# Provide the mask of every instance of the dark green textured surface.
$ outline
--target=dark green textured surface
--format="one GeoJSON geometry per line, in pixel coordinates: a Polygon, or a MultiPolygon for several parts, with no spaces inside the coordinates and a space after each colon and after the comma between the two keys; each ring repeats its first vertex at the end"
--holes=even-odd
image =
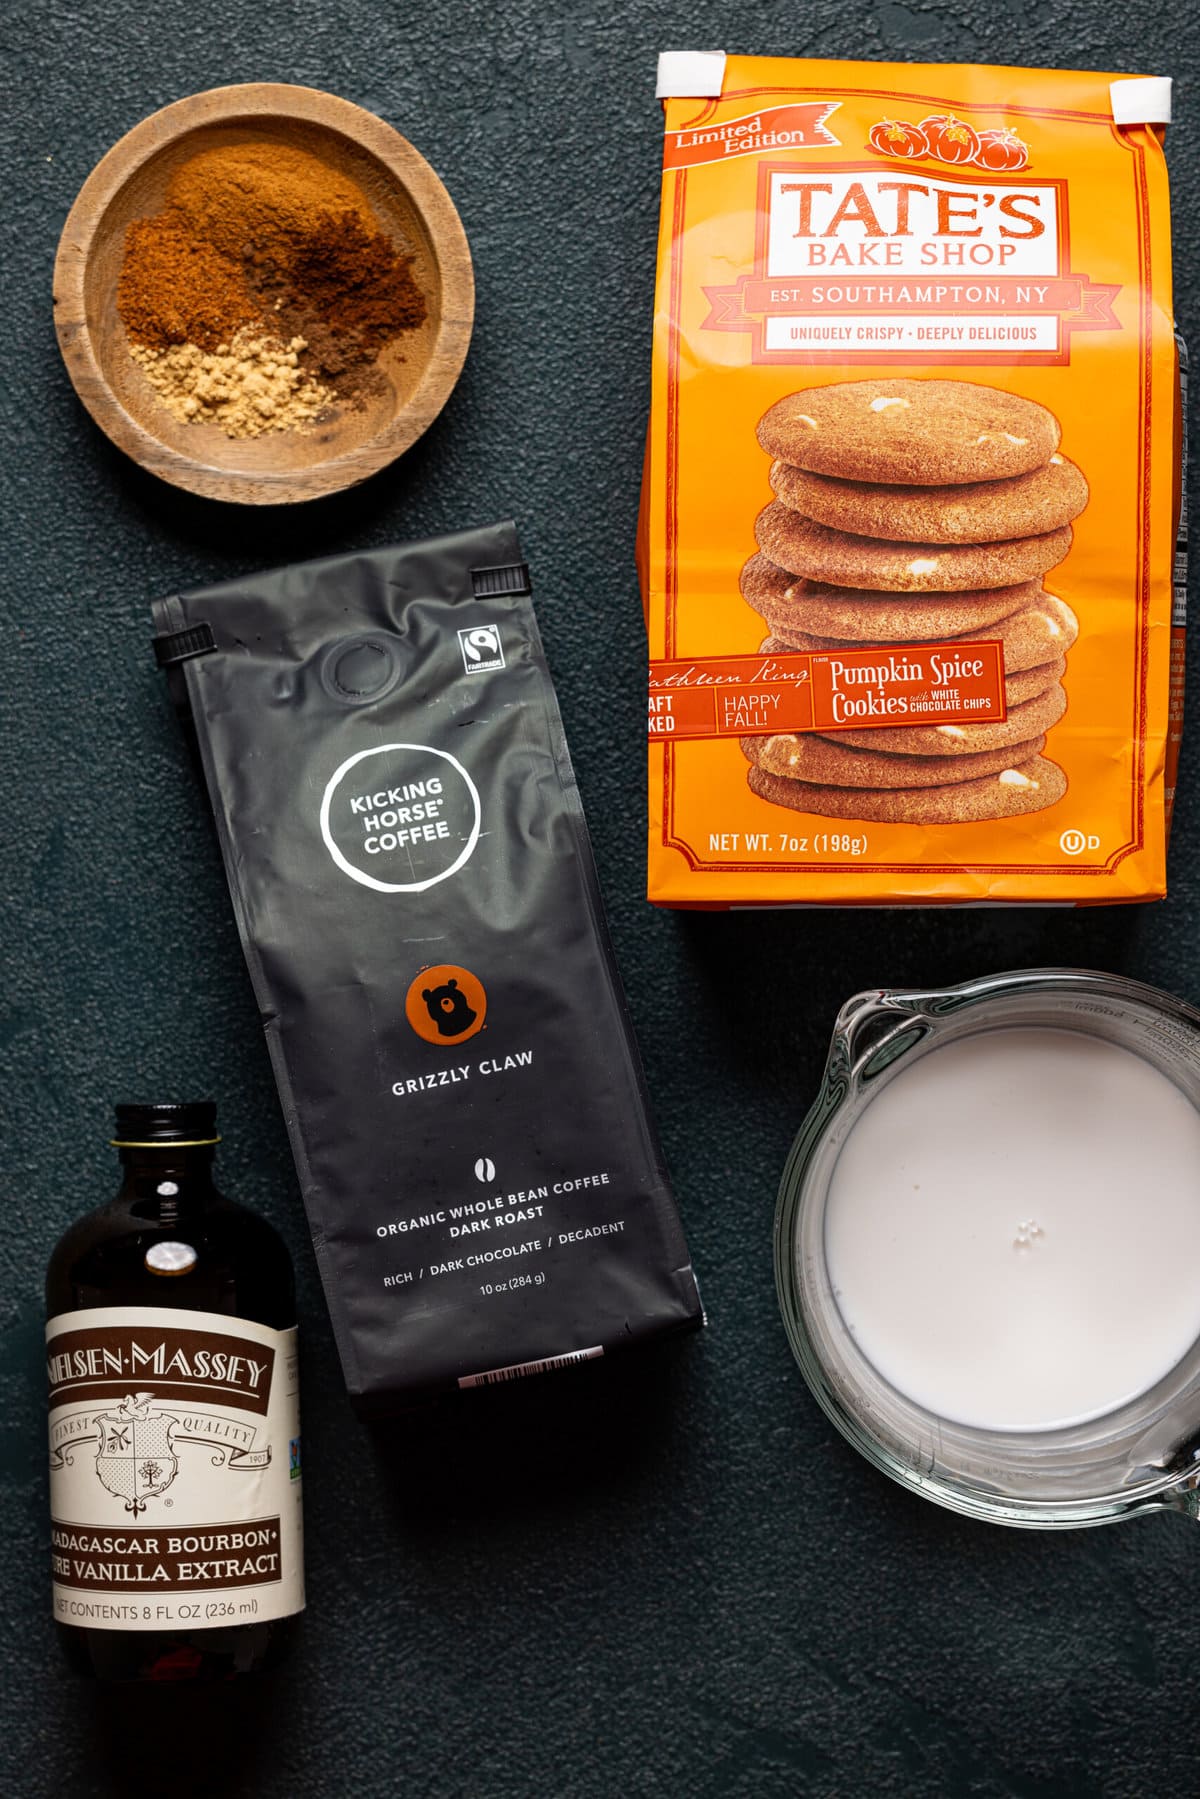
{"type": "Polygon", "coordinates": [[[889,1485],[838,1440],[801,1387],[776,1318],[769,1257],[775,1182],[841,999],[865,984],[946,981],[1005,966],[1071,961],[1125,970],[1200,1000],[1200,724],[1186,748],[1169,901],[1151,909],[686,918],[654,913],[642,902],[642,635],[630,557],[646,400],[659,137],[653,58],[660,47],[1064,65],[1175,73],[1179,123],[1170,139],[1181,321],[1200,342],[1196,8],[1007,0],[938,5],[559,5],[331,0],[309,9],[112,2],[4,10],[5,248],[0,383],[6,434],[0,772],[5,803],[3,1048],[4,1164],[2,1358],[3,1792],[85,1796],[178,1789],[230,1794],[564,1795],[977,1795],[981,1799],[1195,1792],[1200,1741],[1200,1539],[1179,1519],[1153,1518],[1103,1532],[1041,1537],[970,1525],[889,1485]],[[436,532],[506,514],[520,523],[657,1110],[712,1321],[707,1336],[615,1370],[493,1395],[446,1431],[397,1428],[373,1445],[345,1405],[265,1054],[210,830],[147,649],[147,600],[160,591],[298,557],[436,532]],[[92,428],[69,387],[52,338],[49,283],[56,238],[73,196],[97,157],[152,108],[211,84],[288,79],[339,92],[391,120],[430,157],[459,205],[477,259],[479,323],[465,375],[439,426],[393,470],[354,494],[301,511],[238,513],[180,495],[137,471],[92,428]],[[111,1098],[212,1088],[223,1105],[225,1186],[276,1220],[295,1249],[304,1324],[310,1611],[300,1652],[276,1688],[235,1714],[226,1695],[172,1721],[165,1750],[140,1716],[86,1703],[58,1665],[48,1617],[40,1334],[42,1267],[60,1229],[113,1185],[105,1128],[111,1098]]]}

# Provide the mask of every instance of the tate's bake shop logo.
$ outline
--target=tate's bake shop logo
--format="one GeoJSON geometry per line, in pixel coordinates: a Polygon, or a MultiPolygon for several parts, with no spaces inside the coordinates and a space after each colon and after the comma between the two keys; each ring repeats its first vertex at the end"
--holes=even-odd
{"type": "Polygon", "coordinates": [[[1113,308],[1119,286],[1095,281],[1069,266],[1069,193],[1066,179],[1028,180],[1023,172],[1030,156],[1025,142],[1007,128],[979,129],[947,112],[918,120],[880,119],[870,130],[871,163],[830,165],[763,158],[758,166],[757,235],[753,269],[732,284],[705,287],[710,309],[703,328],[751,334],[750,360],[767,364],[830,359],[839,364],[896,361],[920,364],[1068,363],[1072,333],[1119,330],[1113,308]]]}

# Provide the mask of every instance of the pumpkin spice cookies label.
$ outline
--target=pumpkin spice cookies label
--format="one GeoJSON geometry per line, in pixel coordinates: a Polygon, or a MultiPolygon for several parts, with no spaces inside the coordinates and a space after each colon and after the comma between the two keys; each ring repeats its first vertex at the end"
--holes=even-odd
{"type": "Polygon", "coordinates": [[[1172,610],[1180,505],[1180,352],[1174,339],[1162,99],[1170,84],[1071,72],[713,57],[662,59],[665,126],[652,392],[637,552],[649,641],[649,898],[665,905],[1024,901],[1088,903],[1161,897],[1177,747],[1182,621],[1172,610]]]}
{"type": "Polygon", "coordinates": [[[1005,720],[1007,713],[1002,642],[974,640],[967,650],[953,643],[890,646],[882,650],[847,647],[837,652],[791,653],[652,664],[650,672],[649,731],[651,737],[739,736],[778,731],[833,732],[918,720],[929,726],[1005,720]]]}

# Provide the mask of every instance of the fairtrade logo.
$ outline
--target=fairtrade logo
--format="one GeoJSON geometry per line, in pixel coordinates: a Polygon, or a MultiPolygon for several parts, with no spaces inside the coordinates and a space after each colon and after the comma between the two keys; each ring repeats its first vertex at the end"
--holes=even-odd
{"type": "Polygon", "coordinates": [[[501,669],[506,666],[498,629],[490,625],[460,629],[457,633],[465,671],[469,674],[501,669]]]}
{"type": "Polygon", "coordinates": [[[908,120],[882,119],[869,130],[869,147],[882,154],[907,159],[917,158],[930,159],[952,165],[973,164],[990,172],[1016,172],[1029,166],[1029,146],[1009,127],[977,131],[967,123],[950,115],[932,115],[918,123],[908,120]]]}
{"type": "Polygon", "coordinates": [[[435,1045],[454,1046],[471,1038],[483,1028],[487,1009],[486,991],[477,977],[465,968],[455,965],[439,965],[424,970],[414,978],[406,994],[405,1015],[412,1029],[425,1041],[435,1045]]]}

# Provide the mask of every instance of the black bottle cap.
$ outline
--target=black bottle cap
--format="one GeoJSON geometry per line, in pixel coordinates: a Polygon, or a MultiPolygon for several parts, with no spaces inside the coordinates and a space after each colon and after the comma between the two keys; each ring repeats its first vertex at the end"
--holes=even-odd
{"type": "Polygon", "coordinates": [[[116,1133],[112,1141],[113,1147],[128,1148],[178,1147],[185,1148],[216,1145],[220,1140],[215,1128],[216,1104],[211,1100],[183,1103],[118,1103],[115,1108],[116,1133]]]}

